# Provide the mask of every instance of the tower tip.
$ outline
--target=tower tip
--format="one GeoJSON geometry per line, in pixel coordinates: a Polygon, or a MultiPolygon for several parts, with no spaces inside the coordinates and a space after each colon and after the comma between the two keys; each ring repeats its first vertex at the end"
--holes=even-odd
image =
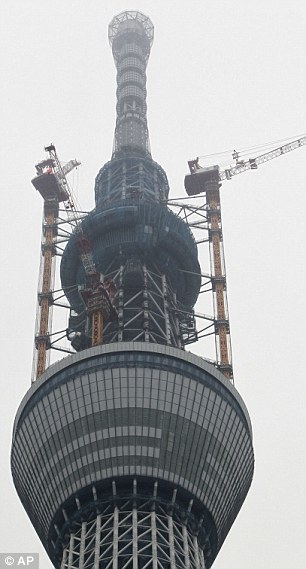
{"type": "MultiPolygon", "coordinates": [[[[125,44],[127,39],[127,34],[133,34],[134,37],[138,35],[147,45],[147,56],[148,58],[153,41],[154,35],[154,27],[149,17],[139,11],[134,11],[124,11],[114,17],[109,25],[108,34],[109,42],[113,49],[113,52],[115,59],[117,54],[117,50],[113,40],[117,39],[117,41],[121,39],[125,44]]],[[[121,46],[121,41],[118,42],[121,46]]]]}

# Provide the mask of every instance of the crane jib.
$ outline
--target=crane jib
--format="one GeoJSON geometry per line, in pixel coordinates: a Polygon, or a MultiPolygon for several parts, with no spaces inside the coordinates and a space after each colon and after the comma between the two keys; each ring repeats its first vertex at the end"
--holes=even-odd
{"type": "Polygon", "coordinates": [[[234,157],[236,160],[236,165],[221,172],[219,166],[214,165],[209,167],[203,168],[198,164],[198,159],[188,162],[191,174],[187,175],[185,178],[185,188],[188,195],[196,195],[205,192],[205,185],[210,175],[218,169],[220,181],[229,180],[234,176],[251,169],[257,169],[258,166],[273,159],[288,153],[306,144],[306,136],[303,136],[295,140],[287,143],[272,150],[255,157],[250,158],[246,160],[242,159],[239,159],[239,153],[235,152],[234,157]]]}

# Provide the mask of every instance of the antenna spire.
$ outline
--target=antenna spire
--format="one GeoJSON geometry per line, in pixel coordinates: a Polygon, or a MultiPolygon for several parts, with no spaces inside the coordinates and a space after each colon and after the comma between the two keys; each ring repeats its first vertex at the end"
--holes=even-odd
{"type": "Polygon", "coordinates": [[[114,17],[109,26],[109,39],[117,69],[117,115],[114,139],[113,157],[124,154],[137,151],[147,155],[151,155],[147,123],[146,84],[146,67],[153,41],[154,27],[150,19],[139,11],[125,11],[114,17]]]}

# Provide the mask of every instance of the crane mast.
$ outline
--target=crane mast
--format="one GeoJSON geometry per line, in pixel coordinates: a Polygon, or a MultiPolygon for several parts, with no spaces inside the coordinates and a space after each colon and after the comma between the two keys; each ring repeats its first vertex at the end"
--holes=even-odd
{"type": "Polygon", "coordinates": [[[81,221],[66,176],[70,172],[81,163],[76,160],[71,160],[63,166],[60,162],[55,148],[53,144],[45,147],[49,157],[36,165],[36,176],[32,179],[32,183],[44,199],[43,216],[43,227],[40,274],[35,340],[35,353],[32,377],[33,381],[42,375],[48,364],[47,360],[50,348],[53,347],[50,339],[51,335],[55,265],[55,260],[57,252],[58,220],[60,203],[63,203],[67,218],[76,236],[77,249],[86,274],[87,286],[80,293],[86,307],[86,314],[90,323],[91,345],[95,346],[103,342],[103,329],[104,321],[116,318],[116,312],[112,304],[115,289],[113,281],[102,282],[93,260],[91,244],[84,234],[81,221]]]}
{"type": "Polygon", "coordinates": [[[214,314],[217,361],[218,366],[225,376],[229,378],[233,377],[231,358],[231,348],[229,320],[227,306],[225,263],[224,259],[223,246],[220,189],[222,181],[229,180],[235,175],[242,173],[250,169],[257,169],[259,165],[292,151],[306,144],[306,135],[274,149],[247,160],[240,159],[238,151],[233,151],[233,157],[237,163],[232,167],[221,171],[218,165],[206,167],[201,167],[197,158],[188,162],[190,173],[186,175],[184,183],[187,194],[192,197],[196,197],[202,194],[206,197],[206,204],[202,207],[206,210],[210,249],[211,280],[214,297],[214,314]]]}
{"type": "Polygon", "coordinates": [[[207,203],[207,215],[209,228],[208,231],[210,247],[210,253],[212,276],[211,274],[212,289],[214,297],[215,327],[215,331],[217,343],[217,355],[218,367],[228,379],[233,378],[233,373],[231,359],[231,350],[229,332],[229,323],[227,311],[226,286],[226,279],[224,263],[224,258],[222,238],[222,227],[221,212],[220,193],[218,185],[211,183],[211,188],[208,188],[206,193],[207,203]]]}
{"type": "Polygon", "coordinates": [[[47,351],[50,346],[50,334],[49,336],[50,313],[53,301],[52,292],[53,287],[52,284],[54,249],[54,242],[56,234],[55,227],[56,213],[57,209],[55,200],[44,199],[44,206],[43,240],[42,245],[42,284],[41,289],[38,295],[39,313],[39,327],[38,332],[35,337],[35,344],[37,352],[36,373],[36,377],[40,376],[46,368],[47,351]]]}
{"type": "Polygon", "coordinates": [[[54,145],[50,145],[44,149],[48,152],[48,158],[36,164],[36,176],[33,178],[32,183],[36,189],[40,193],[44,201],[43,214],[43,226],[41,256],[40,279],[38,298],[35,340],[36,354],[34,360],[33,379],[40,377],[46,368],[47,362],[47,355],[50,348],[50,337],[52,314],[56,247],[57,227],[57,220],[59,212],[59,204],[62,202],[68,203],[70,199],[70,194],[66,178],[66,174],[80,164],[76,160],[72,160],[66,166],[65,172],[62,168],[58,159],[54,145]]]}

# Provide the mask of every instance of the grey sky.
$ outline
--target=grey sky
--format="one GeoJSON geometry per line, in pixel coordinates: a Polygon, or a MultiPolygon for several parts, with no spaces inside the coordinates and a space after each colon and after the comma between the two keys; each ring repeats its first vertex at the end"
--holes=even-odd
{"type": "MultiPolygon", "coordinates": [[[[82,163],[78,177],[78,199],[84,209],[92,209],[94,177],[111,154],[115,117],[115,68],[107,38],[107,26],[114,15],[125,9],[139,9],[151,18],[155,27],[155,38],[148,66],[148,118],[153,158],[163,166],[168,174],[172,196],[183,196],[183,181],[188,159],[229,149],[255,146],[305,132],[305,50],[306,6],[304,1],[266,0],[193,0],[177,2],[162,0],[139,0],[134,5],[124,0],[9,0],[1,8],[0,58],[1,62],[0,93],[2,218],[1,231],[2,278],[0,283],[2,308],[1,345],[2,349],[1,398],[1,453],[0,488],[2,505],[0,551],[40,551],[42,569],[52,567],[14,491],[9,470],[9,455],[11,431],[15,411],[30,382],[41,227],[42,203],[29,181],[35,173],[34,164],[44,157],[43,146],[53,141],[63,162],[76,156],[82,163]]],[[[228,292],[236,384],[248,407],[253,425],[256,460],[255,478],[249,495],[214,565],[214,569],[285,569],[304,566],[306,555],[304,529],[306,458],[305,449],[305,291],[306,273],[303,249],[305,234],[305,147],[223,184],[222,190],[224,240],[227,268],[228,292]]],[[[200,343],[190,349],[205,357],[205,345],[200,343]]]]}

